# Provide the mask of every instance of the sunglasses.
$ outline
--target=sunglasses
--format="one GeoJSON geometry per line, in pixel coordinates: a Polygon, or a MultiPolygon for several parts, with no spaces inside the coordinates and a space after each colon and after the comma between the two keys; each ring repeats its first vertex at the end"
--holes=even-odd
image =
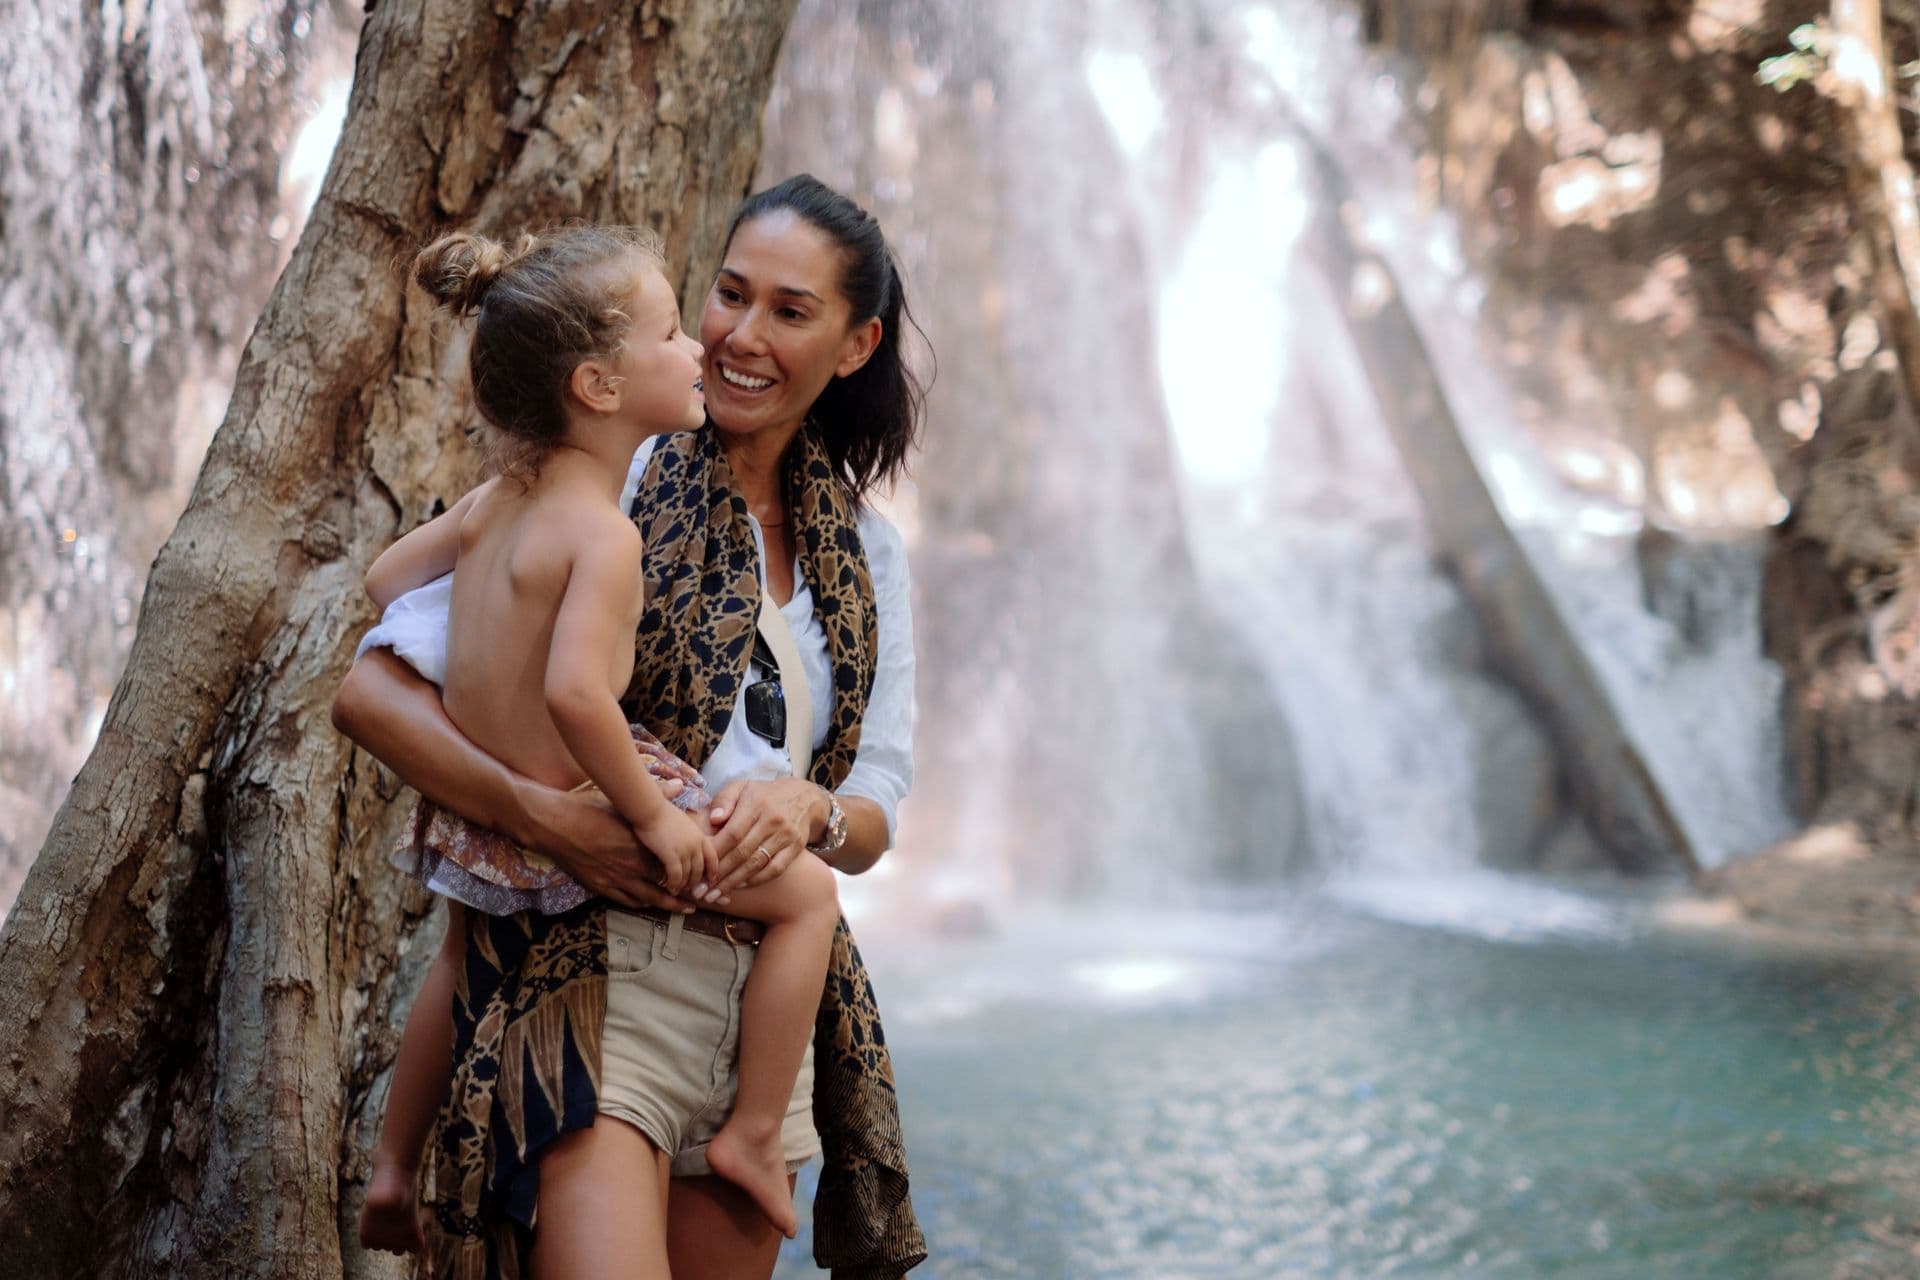
{"type": "Polygon", "coordinates": [[[786,734],[786,712],[783,688],[779,680],[778,664],[763,637],[756,633],[754,647],[750,661],[751,670],[766,673],[763,677],[749,684],[745,691],[746,722],[750,731],[777,748],[784,746],[786,734]]]}

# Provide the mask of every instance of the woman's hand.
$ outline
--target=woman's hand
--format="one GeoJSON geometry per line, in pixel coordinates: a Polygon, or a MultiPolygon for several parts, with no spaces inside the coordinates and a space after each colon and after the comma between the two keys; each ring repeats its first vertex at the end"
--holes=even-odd
{"type": "Polygon", "coordinates": [[[823,788],[802,778],[734,781],[721,788],[710,811],[719,861],[717,877],[705,899],[711,903],[731,889],[749,887],[769,881],[781,875],[826,823],[831,798],[823,788]]]}
{"type": "MultiPolygon", "coordinates": [[[[519,810],[527,826],[514,834],[520,844],[551,857],[565,872],[590,891],[629,908],[649,906],[682,913],[694,911],[699,903],[672,895],[659,886],[665,873],[659,861],[639,844],[631,828],[601,796],[583,797],[524,780],[519,788],[519,810]]],[[[680,788],[666,788],[670,796],[680,788]]]]}
{"type": "MultiPolygon", "coordinates": [[[[439,690],[389,650],[379,649],[362,656],[351,668],[332,705],[333,725],[436,804],[504,834],[527,848],[548,855],[586,888],[628,907],[649,906],[685,912],[698,905],[658,890],[663,868],[640,847],[629,828],[606,803],[548,788],[508,769],[462,735],[445,713],[439,690]]],[[[684,789],[685,780],[669,769],[651,769],[669,799],[684,789]]]]}

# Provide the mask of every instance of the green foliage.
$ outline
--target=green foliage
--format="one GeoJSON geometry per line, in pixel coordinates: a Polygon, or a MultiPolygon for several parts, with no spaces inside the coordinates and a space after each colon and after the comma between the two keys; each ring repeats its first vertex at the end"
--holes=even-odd
{"type": "Polygon", "coordinates": [[[1793,51],[1764,59],[1759,64],[1755,79],[1784,93],[1805,81],[1814,81],[1827,65],[1832,45],[1832,32],[1824,22],[1809,22],[1796,27],[1789,38],[1793,51]]]}

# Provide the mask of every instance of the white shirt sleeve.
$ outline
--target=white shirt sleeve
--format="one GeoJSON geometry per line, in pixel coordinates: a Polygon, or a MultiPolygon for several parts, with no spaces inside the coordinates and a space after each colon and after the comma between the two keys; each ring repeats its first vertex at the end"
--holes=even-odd
{"type": "Polygon", "coordinates": [[[837,793],[872,800],[884,811],[890,844],[896,828],[898,805],[911,789],[914,776],[912,738],[915,715],[915,664],[908,565],[903,542],[897,530],[884,517],[870,511],[860,517],[859,530],[867,556],[876,599],[879,653],[855,763],[837,793]]]}
{"type": "Polygon", "coordinates": [[[423,586],[404,593],[388,605],[380,621],[363,636],[355,655],[356,661],[372,648],[388,648],[426,679],[437,685],[445,684],[448,621],[453,574],[447,574],[423,586]]]}

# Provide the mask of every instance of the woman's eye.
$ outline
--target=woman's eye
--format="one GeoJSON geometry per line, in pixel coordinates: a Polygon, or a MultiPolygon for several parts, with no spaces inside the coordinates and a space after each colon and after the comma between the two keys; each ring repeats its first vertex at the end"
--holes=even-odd
{"type": "Polygon", "coordinates": [[[802,320],[806,318],[805,313],[797,308],[790,307],[780,308],[778,314],[784,318],[792,320],[802,320]]]}

